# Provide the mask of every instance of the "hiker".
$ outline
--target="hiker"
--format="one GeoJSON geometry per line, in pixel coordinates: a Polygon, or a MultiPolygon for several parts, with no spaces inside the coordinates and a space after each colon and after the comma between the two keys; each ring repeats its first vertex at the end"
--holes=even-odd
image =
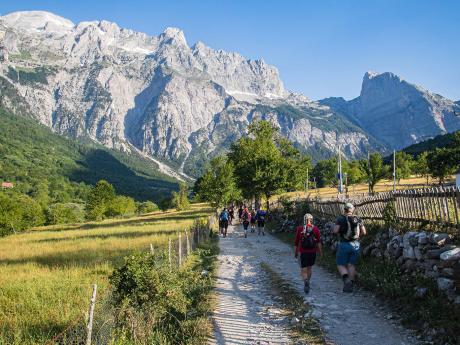
{"type": "Polygon", "coordinates": [[[257,221],[256,218],[256,213],[254,209],[252,209],[251,214],[250,224],[251,226],[251,233],[254,233],[255,232],[256,222],[257,221]]]}
{"type": "Polygon", "coordinates": [[[241,217],[243,225],[244,231],[244,237],[247,238],[247,232],[250,222],[251,218],[251,214],[246,206],[245,206],[241,217]]]}
{"type": "Polygon", "coordinates": [[[265,220],[267,213],[267,212],[259,208],[256,213],[257,225],[258,231],[258,235],[262,234],[264,237],[265,235],[264,229],[265,225],[265,220]]]}
{"type": "Polygon", "coordinates": [[[238,215],[239,221],[241,224],[242,220],[243,208],[240,204],[238,211],[238,215]]]}
{"type": "Polygon", "coordinates": [[[234,218],[234,205],[232,204],[229,209],[229,224],[232,225],[232,222],[234,218]]]}
{"type": "Polygon", "coordinates": [[[224,238],[227,236],[227,232],[229,221],[229,214],[227,210],[228,209],[224,207],[224,208],[220,214],[219,216],[219,220],[221,231],[222,234],[224,238]]]}
{"type": "Polygon", "coordinates": [[[312,267],[315,263],[317,254],[318,252],[322,257],[322,247],[319,229],[313,224],[313,216],[308,213],[303,216],[303,225],[301,225],[296,228],[295,244],[295,258],[299,258],[299,262],[301,269],[301,276],[304,281],[304,291],[307,295],[310,290],[310,282],[312,274],[312,267]]]}
{"type": "Polygon", "coordinates": [[[337,218],[333,233],[339,236],[339,242],[336,255],[336,261],[338,270],[343,280],[343,292],[353,292],[353,288],[356,275],[356,270],[355,266],[359,257],[360,251],[360,246],[359,239],[361,235],[366,235],[366,230],[362,220],[353,214],[354,210],[354,206],[350,203],[346,203],[344,207],[344,214],[337,218]]]}

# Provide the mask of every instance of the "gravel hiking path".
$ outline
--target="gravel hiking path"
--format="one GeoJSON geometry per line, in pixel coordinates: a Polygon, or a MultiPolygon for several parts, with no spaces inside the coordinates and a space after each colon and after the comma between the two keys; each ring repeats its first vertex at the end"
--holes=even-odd
{"type": "Polygon", "coordinates": [[[213,316],[214,328],[214,337],[209,343],[214,344],[292,344],[287,327],[286,318],[280,316],[281,311],[277,309],[275,301],[269,295],[261,265],[264,262],[296,287],[312,309],[312,314],[320,323],[329,340],[336,345],[407,345],[418,344],[416,338],[403,328],[386,307],[369,292],[358,290],[351,294],[342,293],[342,283],[339,277],[315,265],[309,296],[304,294],[297,261],[293,256],[293,248],[270,235],[262,236],[249,232],[248,238],[244,238],[242,225],[230,226],[227,238],[220,238],[219,266],[216,286],[217,298],[217,306],[213,316]]]}

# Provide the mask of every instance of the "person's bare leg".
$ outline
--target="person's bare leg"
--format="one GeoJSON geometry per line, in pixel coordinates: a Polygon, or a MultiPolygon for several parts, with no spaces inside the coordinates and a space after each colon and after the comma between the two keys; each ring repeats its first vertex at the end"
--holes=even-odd
{"type": "Polygon", "coordinates": [[[345,274],[349,274],[347,266],[342,265],[338,265],[337,268],[340,275],[342,278],[345,274]]]}
{"type": "Polygon", "coordinates": [[[354,281],[356,276],[356,269],[354,265],[350,264],[348,264],[348,272],[350,280],[354,281]]]}
{"type": "Polygon", "coordinates": [[[303,280],[309,279],[307,280],[309,280],[311,276],[311,267],[306,267],[301,269],[301,275],[303,280]]]}

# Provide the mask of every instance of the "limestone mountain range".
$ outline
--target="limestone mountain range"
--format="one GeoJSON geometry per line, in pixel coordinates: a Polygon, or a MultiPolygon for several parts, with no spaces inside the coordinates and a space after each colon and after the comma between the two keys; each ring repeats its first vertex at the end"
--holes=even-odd
{"type": "Polygon", "coordinates": [[[123,28],[106,20],[76,23],[48,12],[29,11],[13,13],[0,17],[0,105],[19,115],[31,116],[57,133],[75,138],[87,137],[108,147],[128,152],[137,151],[153,160],[167,173],[197,176],[208,159],[228,148],[230,144],[244,133],[249,123],[257,119],[268,119],[301,150],[311,153],[316,159],[333,155],[340,144],[347,157],[354,158],[362,156],[369,150],[383,151],[406,146],[432,136],[460,129],[460,105],[405,81],[391,73],[366,73],[360,97],[350,101],[338,97],[315,101],[285,89],[277,69],[261,60],[249,60],[238,54],[213,49],[200,42],[189,46],[182,30],[169,27],[157,37],[123,28]]]}

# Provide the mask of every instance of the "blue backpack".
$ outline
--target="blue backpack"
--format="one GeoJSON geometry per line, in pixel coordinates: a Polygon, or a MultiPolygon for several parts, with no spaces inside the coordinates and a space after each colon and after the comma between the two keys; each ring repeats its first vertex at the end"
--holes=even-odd
{"type": "Polygon", "coordinates": [[[227,211],[222,211],[220,215],[220,220],[223,221],[227,221],[229,219],[229,215],[227,211]]]}

